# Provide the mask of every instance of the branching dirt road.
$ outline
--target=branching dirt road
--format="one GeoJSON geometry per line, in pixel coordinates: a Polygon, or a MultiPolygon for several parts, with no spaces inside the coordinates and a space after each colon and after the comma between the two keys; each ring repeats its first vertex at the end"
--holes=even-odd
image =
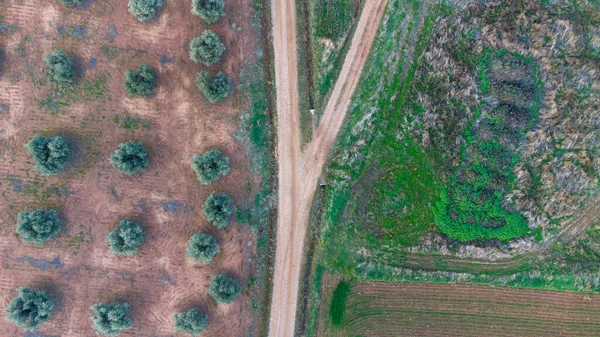
{"type": "Polygon", "coordinates": [[[310,209],[317,183],[329,152],[341,127],[353,93],[356,87],[383,14],[387,0],[367,0],[365,4],[341,72],[335,85],[316,133],[306,149],[305,154],[301,152],[297,79],[297,57],[295,4],[293,0],[271,0],[274,47],[278,119],[278,146],[277,150],[279,175],[277,242],[270,324],[270,336],[289,337],[294,336],[297,301],[304,242],[310,209]]]}

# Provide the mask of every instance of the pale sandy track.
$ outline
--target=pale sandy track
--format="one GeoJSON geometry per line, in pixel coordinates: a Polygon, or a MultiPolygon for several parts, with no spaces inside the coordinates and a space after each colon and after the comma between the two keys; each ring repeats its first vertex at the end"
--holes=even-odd
{"type": "Polygon", "coordinates": [[[359,80],[362,69],[367,58],[386,4],[387,0],[367,0],[362,11],[351,45],[319,126],[305,153],[301,154],[298,105],[295,4],[293,0],[272,0],[273,41],[274,45],[278,119],[278,146],[277,150],[279,175],[277,242],[270,324],[270,336],[285,337],[294,335],[296,312],[304,241],[307,229],[309,213],[317,182],[329,152],[342,125],[353,93],[359,80]]]}

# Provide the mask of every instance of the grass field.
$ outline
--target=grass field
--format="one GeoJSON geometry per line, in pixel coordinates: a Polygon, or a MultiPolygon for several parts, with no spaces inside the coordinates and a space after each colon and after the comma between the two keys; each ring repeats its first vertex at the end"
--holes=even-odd
{"type": "Polygon", "coordinates": [[[337,324],[324,312],[321,317],[318,336],[370,337],[379,336],[594,336],[600,335],[600,322],[597,318],[600,313],[600,295],[586,295],[575,293],[525,290],[461,284],[393,283],[377,282],[351,283],[350,292],[341,324],[337,324]]]}

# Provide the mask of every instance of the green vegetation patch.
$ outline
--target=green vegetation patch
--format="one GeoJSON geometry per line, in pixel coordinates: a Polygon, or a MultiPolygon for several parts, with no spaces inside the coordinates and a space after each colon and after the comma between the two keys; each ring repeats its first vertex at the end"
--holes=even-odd
{"type": "Polygon", "coordinates": [[[316,1],[313,14],[314,16],[314,29],[316,36],[334,40],[343,36],[349,28],[354,18],[355,8],[354,0],[324,0],[322,1],[316,1]]]}
{"type": "Polygon", "coordinates": [[[351,290],[350,283],[346,281],[340,281],[336,287],[334,291],[330,307],[330,311],[331,321],[333,325],[340,325],[342,322],[346,308],[346,304],[348,296],[351,290]]]}

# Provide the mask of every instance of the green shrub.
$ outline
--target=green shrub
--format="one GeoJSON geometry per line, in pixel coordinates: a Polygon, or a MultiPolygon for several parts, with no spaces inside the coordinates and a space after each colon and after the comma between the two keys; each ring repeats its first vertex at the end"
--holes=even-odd
{"type": "Polygon", "coordinates": [[[60,0],[60,2],[64,5],[68,7],[72,7],[77,5],[81,5],[83,4],[83,0],[60,0]]]}
{"type": "Polygon", "coordinates": [[[343,318],[346,308],[346,301],[351,289],[350,284],[346,281],[342,281],[339,282],[334,291],[330,307],[330,313],[331,321],[332,325],[341,325],[343,318]]]}
{"type": "Polygon", "coordinates": [[[69,158],[70,149],[63,137],[59,136],[49,137],[44,137],[36,134],[25,146],[31,153],[36,164],[33,170],[40,173],[43,175],[54,175],[64,168],[69,158]]]}
{"type": "Polygon", "coordinates": [[[203,71],[198,74],[198,77],[196,83],[198,88],[204,95],[207,100],[211,103],[216,103],[224,100],[228,96],[231,86],[231,79],[227,76],[220,72],[212,79],[210,73],[203,71]]]}
{"type": "Polygon", "coordinates": [[[143,242],[145,237],[145,232],[141,226],[134,222],[126,220],[121,220],[118,225],[117,229],[107,235],[106,239],[110,244],[110,251],[116,254],[127,255],[132,255],[136,253],[143,242]]]}
{"type": "Polygon", "coordinates": [[[207,66],[210,66],[220,61],[220,59],[225,50],[225,45],[221,41],[218,35],[209,30],[205,30],[202,35],[193,39],[189,45],[190,50],[189,57],[195,62],[201,63],[207,66]]]}
{"type": "Polygon", "coordinates": [[[130,13],[135,15],[139,21],[146,21],[154,18],[157,12],[163,5],[163,0],[130,0],[128,5],[130,13]]]}
{"type": "Polygon", "coordinates": [[[315,2],[314,16],[315,24],[315,34],[319,37],[335,40],[344,36],[350,26],[354,17],[355,9],[353,0],[324,0],[315,2]]]}
{"type": "Polygon", "coordinates": [[[199,17],[207,23],[210,24],[214,23],[219,20],[220,17],[224,15],[224,0],[192,0],[192,8],[191,12],[199,17]]]}
{"type": "Polygon", "coordinates": [[[174,315],[175,323],[175,327],[178,331],[189,334],[192,336],[196,336],[200,334],[206,327],[208,323],[208,316],[201,314],[194,308],[188,311],[179,313],[174,315]]]}
{"type": "Polygon", "coordinates": [[[128,315],[129,303],[106,304],[98,303],[91,307],[91,310],[95,312],[91,319],[95,330],[99,333],[109,336],[118,336],[122,330],[131,328],[132,322],[128,315]]]}
{"type": "Polygon", "coordinates": [[[232,199],[226,194],[217,194],[214,192],[212,192],[206,201],[203,206],[203,211],[208,221],[213,223],[217,228],[225,228],[228,224],[228,219],[235,209],[232,199]]]}
{"type": "Polygon", "coordinates": [[[238,282],[233,279],[229,277],[224,273],[220,273],[220,274],[212,277],[210,285],[208,292],[217,302],[226,303],[228,304],[233,302],[237,296],[241,293],[241,287],[238,282]]]}
{"type": "Polygon", "coordinates": [[[192,236],[189,241],[186,252],[188,257],[192,259],[195,263],[199,261],[203,264],[209,264],[212,260],[219,252],[220,248],[216,240],[210,235],[200,232],[192,236]]]}
{"type": "Polygon", "coordinates": [[[138,67],[135,71],[127,69],[125,73],[126,80],[124,85],[130,96],[131,95],[143,95],[147,96],[152,94],[154,87],[154,73],[151,67],[147,64],[143,64],[138,67]]]}
{"type": "Polygon", "coordinates": [[[17,229],[16,231],[22,241],[28,243],[43,244],[58,234],[61,229],[61,225],[55,210],[50,210],[40,209],[32,212],[23,211],[18,214],[17,229]]]}
{"type": "Polygon", "coordinates": [[[132,175],[138,172],[144,172],[148,169],[149,162],[147,157],[148,155],[146,150],[141,142],[128,142],[119,144],[117,150],[115,150],[110,159],[111,164],[120,172],[125,174],[132,175]]]}
{"type": "Polygon", "coordinates": [[[34,330],[41,324],[47,321],[50,317],[54,308],[54,302],[42,291],[36,291],[26,288],[18,288],[19,296],[9,303],[9,304],[5,310],[6,317],[8,321],[29,330],[34,330]]]}
{"type": "Polygon", "coordinates": [[[216,150],[209,150],[201,156],[194,155],[191,160],[191,165],[197,175],[198,179],[202,184],[206,185],[229,173],[230,169],[229,164],[229,158],[222,155],[220,151],[216,150]]]}
{"type": "Polygon", "coordinates": [[[44,60],[50,70],[51,79],[55,82],[60,83],[71,82],[74,76],[74,72],[71,61],[67,55],[67,54],[60,50],[56,50],[44,58],[44,60]]]}

